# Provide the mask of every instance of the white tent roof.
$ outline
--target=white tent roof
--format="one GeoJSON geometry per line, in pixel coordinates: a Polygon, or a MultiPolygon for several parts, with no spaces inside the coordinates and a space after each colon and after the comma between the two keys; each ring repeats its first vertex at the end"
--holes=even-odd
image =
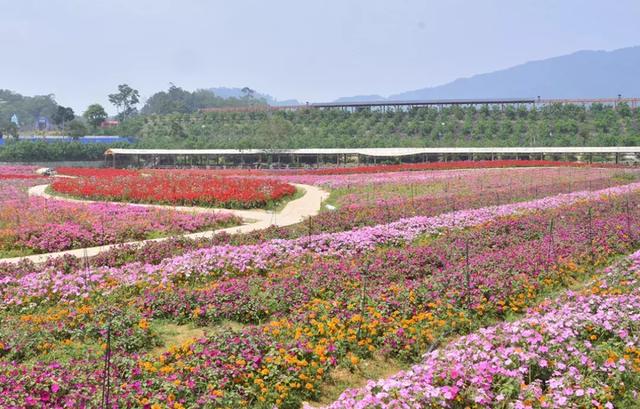
{"type": "Polygon", "coordinates": [[[425,154],[524,154],[532,153],[545,154],[573,154],[594,153],[598,154],[611,153],[640,153],[640,146],[638,147],[515,147],[493,148],[341,148],[331,149],[319,148],[297,149],[174,149],[127,149],[115,148],[106,150],[105,155],[241,155],[264,154],[277,154],[286,155],[290,154],[303,155],[331,155],[338,154],[357,155],[376,157],[395,157],[425,154]]]}

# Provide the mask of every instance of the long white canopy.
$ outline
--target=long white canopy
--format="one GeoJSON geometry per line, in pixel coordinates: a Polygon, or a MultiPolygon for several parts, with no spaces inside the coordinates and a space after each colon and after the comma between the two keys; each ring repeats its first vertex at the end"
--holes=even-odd
{"type": "Polygon", "coordinates": [[[471,148],[327,148],[285,149],[132,149],[114,148],[106,150],[105,155],[201,155],[247,155],[266,154],[297,155],[333,155],[337,154],[356,155],[375,157],[396,157],[426,154],[577,154],[592,153],[596,154],[631,153],[640,153],[640,146],[628,146],[626,147],[510,147],[488,148],[483,147],[471,148]]]}

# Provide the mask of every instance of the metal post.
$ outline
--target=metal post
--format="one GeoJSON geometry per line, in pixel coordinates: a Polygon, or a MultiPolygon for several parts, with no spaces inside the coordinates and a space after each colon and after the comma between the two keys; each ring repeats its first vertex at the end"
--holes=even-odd
{"type": "Polygon", "coordinates": [[[107,328],[107,336],[105,353],[104,360],[105,365],[104,366],[103,386],[102,393],[102,408],[105,409],[109,408],[110,404],[110,380],[111,358],[111,322],[109,322],[107,328]]]}

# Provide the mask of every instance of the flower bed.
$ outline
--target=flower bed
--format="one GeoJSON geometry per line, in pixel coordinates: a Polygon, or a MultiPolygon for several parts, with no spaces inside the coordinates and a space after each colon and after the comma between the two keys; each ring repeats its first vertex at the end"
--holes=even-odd
{"type": "Polygon", "coordinates": [[[485,189],[497,184],[505,186],[511,186],[523,183],[530,186],[537,184],[548,184],[559,178],[565,181],[577,183],[588,180],[610,178],[615,175],[632,174],[638,174],[636,169],[599,168],[585,167],[547,167],[533,171],[524,167],[520,167],[512,169],[490,168],[471,168],[431,171],[397,171],[364,173],[326,174],[304,173],[300,175],[289,175],[281,176],[277,179],[285,181],[326,186],[333,189],[344,189],[370,187],[373,191],[378,190],[387,185],[399,187],[409,185],[417,187],[421,185],[445,185],[452,189],[463,184],[470,188],[477,184],[477,188],[485,189]]]}
{"type": "Polygon", "coordinates": [[[29,175],[34,174],[38,167],[36,166],[26,166],[18,165],[16,166],[0,166],[0,175],[16,174],[29,175]]]}
{"type": "Polygon", "coordinates": [[[120,169],[108,168],[87,168],[65,167],[59,167],[55,169],[58,174],[67,176],[82,177],[104,177],[127,176],[137,175],[141,172],[137,170],[120,169]]]}
{"type": "Polygon", "coordinates": [[[605,167],[624,167],[622,166],[607,164],[600,164],[592,165],[584,163],[540,160],[486,160],[482,161],[461,161],[418,163],[409,163],[393,165],[380,165],[351,167],[301,170],[301,173],[309,174],[322,175],[357,174],[386,172],[428,170],[469,169],[517,167],[588,167],[592,166],[605,167]]]}
{"type": "Polygon", "coordinates": [[[0,166],[0,180],[17,179],[38,179],[43,178],[43,176],[36,174],[37,167],[33,166],[0,166]]]}
{"type": "Polygon", "coordinates": [[[621,266],[611,269],[604,278],[579,292],[571,292],[531,310],[523,319],[487,328],[466,336],[443,348],[426,354],[422,363],[389,379],[369,382],[364,388],[346,391],[330,408],[465,407],[491,408],[498,407],[531,408],[598,407],[611,409],[615,407],[634,407],[640,399],[640,288],[640,252],[636,252],[621,266]]]}
{"type": "Polygon", "coordinates": [[[266,179],[220,177],[206,171],[186,171],[160,172],[156,172],[127,175],[71,178],[59,179],[52,184],[52,189],[56,192],[82,198],[110,201],[120,201],[138,203],[149,203],[173,205],[236,208],[246,208],[267,207],[295,194],[295,187],[287,183],[266,179]]]}
{"type": "MultiPolygon", "coordinates": [[[[618,170],[549,168],[532,171],[524,169],[427,172],[412,172],[388,174],[379,179],[380,174],[312,177],[315,181],[337,189],[331,195],[339,209],[320,213],[303,226],[297,226],[298,230],[307,230],[306,234],[320,232],[334,232],[369,225],[383,224],[415,215],[431,216],[460,209],[469,209],[527,200],[580,190],[597,190],[637,180],[638,174],[635,170],[623,172],[618,170]]],[[[286,231],[278,230],[280,237],[288,232],[295,234],[296,227],[289,227],[286,231]]],[[[315,183],[311,180],[298,179],[298,183],[315,183]]]]}
{"type": "MultiPolygon", "coordinates": [[[[290,169],[240,169],[236,168],[220,169],[207,169],[208,173],[219,176],[241,176],[246,177],[269,176],[288,176],[295,177],[357,175],[404,172],[453,170],[474,169],[548,167],[561,168],[598,168],[621,169],[628,168],[623,165],[616,165],[603,163],[593,164],[573,162],[538,160],[489,160],[485,161],[461,161],[418,163],[408,163],[392,165],[378,165],[339,167],[290,169]]],[[[127,169],[101,168],[82,168],[60,167],[55,170],[60,174],[72,176],[122,176],[140,173],[164,172],[154,169],[135,170],[127,169]]],[[[203,169],[198,172],[205,172],[203,169]]]]}
{"type": "Polygon", "coordinates": [[[50,252],[108,244],[219,228],[238,224],[241,220],[228,213],[201,213],[195,214],[170,210],[149,208],[137,206],[104,204],[81,204],[28,196],[25,191],[28,187],[43,182],[39,180],[0,180],[0,256],[16,256],[33,253],[50,252]]]}
{"type": "Polygon", "coordinates": [[[0,220],[4,225],[0,239],[0,250],[17,250],[24,249],[39,253],[43,253],[151,238],[221,228],[238,224],[240,219],[228,213],[190,213],[161,209],[131,206],[94,203],[85,205],[41,198],[30,198],[25,201],[4,203],[0,213],[0,220]]]}

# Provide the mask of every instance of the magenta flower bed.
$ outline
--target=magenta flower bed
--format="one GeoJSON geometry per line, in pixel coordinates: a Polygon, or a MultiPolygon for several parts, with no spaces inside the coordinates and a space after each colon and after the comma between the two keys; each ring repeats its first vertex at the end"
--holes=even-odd
{"type": "Polygon", "coordinates": [[[445,183],[456,180],[475,181],[479,184],[484,183],[498,183],[508,186],[511,180],[516,181],[520,179],[528,179],[530,184],[538,183],[542,180],[547,180],[551,183],[558,178],[569,178],[575,182],[597,179],[628,171],[629,170],[593,168],[542,168],[533,170],[525,168],[509,169],[501,169],[497,168],[483,169],[470,169],[418,171],[401,171],[397,172],[321,175],[288,175],[276,176],[277,179],[293,183],[299,183],[325,186],[333,189],[382,185],[400,185],[445,183]]]}
{"type": "Polygon", "coordinates": [[[4,251],[44,253],[144,239],[150,237],[173,235],[211,229],[238,224],[240,219],[229,213],[191,213],[162,209],[128,205],[103,204],[99,203],[84,204],[27,196],[26,191],[29,187],[42,183],[44,179],[28,180],[14,180],[0,180],[0,254],[4,251]]]}

